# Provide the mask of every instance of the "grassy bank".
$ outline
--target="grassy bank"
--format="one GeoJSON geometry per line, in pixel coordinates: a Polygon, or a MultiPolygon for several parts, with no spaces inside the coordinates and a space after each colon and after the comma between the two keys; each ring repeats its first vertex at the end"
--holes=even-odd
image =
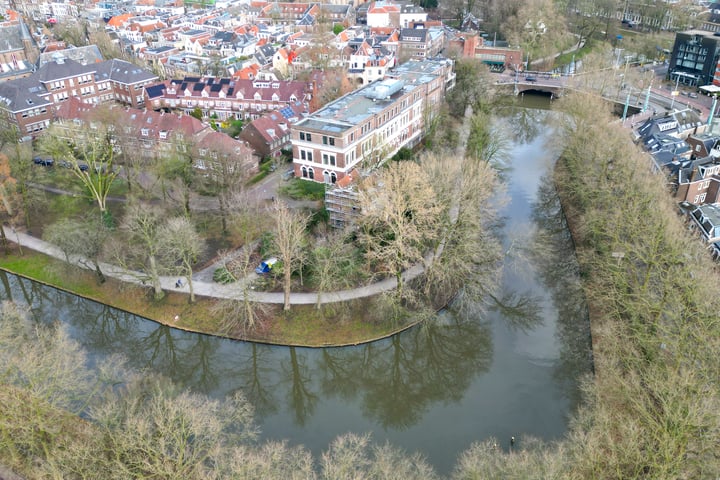
{"type": "Polygon", "coordinates": [[[281,306],[267,306],[263,315],[264,327],[252,332],[226,332],[221,330],[222,313],[216,308],[219,300],[211,298],[198,297],[198,301],[190,304],[186,294],[167,292],[164,298],[158,301],[153,300],[149,288],[122,282],[109,278],[104,284],[99,284],[93,272],[69,265],[52,257],[24,248],[21,254],[15,247],[6,255],[0,255],[0,268],[7,271],[149,319],[162,324],[189,331],[223,336],[240,340],[303,346],[318,346],[356,344],[384,337],[398,331],[397,327],[363,318],[364,304],[371,300],[326,306],[319,310],[312,306],[295,306],[288,312],[283,312],[281,306]]]}

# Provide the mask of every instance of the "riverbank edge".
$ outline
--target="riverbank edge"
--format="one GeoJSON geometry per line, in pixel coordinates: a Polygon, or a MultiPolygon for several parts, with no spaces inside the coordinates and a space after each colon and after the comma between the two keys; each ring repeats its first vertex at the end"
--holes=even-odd
{"type": "MultiPolygon", "coordinates": [[[[581,272],[585,266],[580,255],[578,255],[578,245],[580,238],[577,230],[578,226],[577,220],[580,216],[579,212],[573,208],[562,186],[562,182],[558,181],[561,175],[565,172],[562,154],[555,163],[552,174],[553,184],[560,203],[560,208],[569,232],[574,254],[581,272]]],[[[587,307],[590,336],[591,354],[593,358],[592,367],[594,376],[598,374],[596,355],[600,350],[602,336],[600,333],[600,324],[602,317],[599,306],[594,303],[588,293],[588,285],[580,274],[579,279],[587,307]]]]}
{"type": "MultiPolygon", "coordinates": [[[[304,348],[334,348],[356,346],[375,342],[388,338],[412,328],[422,323],[424,319],[417,320],[377,336],[355,339],[345,342],[332,343],[328,342],[320,343],[306,343],[282,342],[248,336],[249,337],[237,337],[207,330],[182,326],[169,321],[158,318],[145,312],[135,310],[116,302],[112,302],[81,293],[60,285],[13,270],[0,264],[0,270],[38,283],[103,305],[107,305],[121,311],[138,316],[161,325],[189,333],[200,334],[223,339],[275,346],[280,346],[304,348]]],[[[29,254],[51,258],[43,253],[25,247],[25,256],[29,254]]],[[[211,302],[214,298],[201,295],[196,295],[196,302],[211,302]]],[[[188,296],[188,294],[176,292],[177,295],[188,296]]],[[[437,308],[438,311],[448,305],[437,308]]]]}

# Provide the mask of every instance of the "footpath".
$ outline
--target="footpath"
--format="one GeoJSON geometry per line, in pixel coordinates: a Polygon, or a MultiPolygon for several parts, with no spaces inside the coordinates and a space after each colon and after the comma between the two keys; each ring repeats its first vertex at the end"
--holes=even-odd
{"type": "MultiPolygon", "coordinates": [[[[240,299],[247,293],[251,301],[261,303],[284,304],[284,292],[265,292],[246,289],[247,284],[258,279],[258,275],[253,273],[237,282],[229,284],[222,284],[212,281],[212,275],[207,274],[215,268],[211,266],[194,274],[192,278],[194,294],[201,296],[225,299],[240,299]]],[[[294,305],[312,304],[322,303],[340,302],[373,296],[397,288],[397,279],[389,278],[368,285],[346,290],[323,293],[311,293],[291,292],[290,303],[294,305]]],[[[19,231],[11,232],[7,232],[8,240],[18,244],[24,248],[28,248],[63,261],[67,260],[64,253],[55,246],[43,240],[19,231]]],[[[147,286],[147,275],[141,272],[128,270],[106,263],[100,263],[100,268],[104,275],[124,282],[147,286]]],[[[186,282],[181,286],[177,285],[178,276],[160,276],[162,290],[189,293],[189,289],[186,282]]],[[[72,264],[85,269],[94,270],[91,260],[81,256],[74,256],[69,259],[72,264]]],[[[423,265],[416,265],[403,272],[402,278],[406,281],[414,279],[424,271],[423,265]]]]}
{"type": "MultiPolygon", "coordinates": [[[[221,266],[218,262],[192,274],[193,291],[195,295],[223,299],[242,299],[247,295],[252,302],[272,304],[284,304],[284,293],[259,291],[253,290],[252,283],[259,278],[255,272],[233,283],[225,284],[214,282],[212,278],[215,269],[221,266]]],[[[393,277],[351,289],[321,293],[290,292],[290,305],[308,305],[333,303],[374,296],[395,289],[397,285],[397,279],[393,277]]],[[[85,269],[94,270],[94,264],[84,256],[73,256],[67,259],[64,253],[54,245],[34,236],[16,230],[6,231],[7,239],[23,247],[34,250],[63,261],[68,260],[72,264],[85,269]]],[[[137,271],[127,270],[115,265],[101,262],[99,266],[104,275],[124,282],[147,286],[147,274],[137,271]]],[[[424,272],[426,264],[430,264],[442,252],[442,245],[438,250],[430,253],[422,263],[418,263],[402,273],[403,283],[412,280],[424,272]]],[[[468,106],[461,129],[456,155],[463,155],[469,132],[472,109],[468,106]]],[[[179,285],[177,276],[160,276],[162,290],[189,293],[187,282],[179,285]]],[[[257,187],[260,195],[269,196],[270,179],[257,187]]]]}

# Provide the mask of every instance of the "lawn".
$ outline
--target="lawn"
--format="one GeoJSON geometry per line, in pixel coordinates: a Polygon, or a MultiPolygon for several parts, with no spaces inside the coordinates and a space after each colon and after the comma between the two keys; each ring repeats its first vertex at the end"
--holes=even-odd
{"type": "MultiPolygon", "coordinates": [[[[113,307],[177,328],[202,333],[219,334],[220,314],[215,311],[218,299],[199,297],[193,305],[188,302],[188,294],[168,292],[160,302],[153,300],[149,287],[130,284],[111,279],[100,285],[93,272],[68,265],[57,259],[24,248],[22,255],[12,243],[8,255],[0,255],[0,268],[8,271],[113,307]]],[[[265,328],[245,335],[224,335],[237,339],[298,346],[319,346],[357,344],[384,337],[397,331],[396,327],[362,318],[371,299],[324,306],[320,311],[313,306],[293,306],[289,312],[283,312],[281,305],[270,305],[265,316],[265,328]]]]}
{"type": "Polygon", "coordinates": [[[323,183],[309,181],[296,178],[291,180],[285,185],[278,188],[279,193],[287,196],[295,200],[320,200],[324,199],[325,191],[325,184],[323,183]]]}

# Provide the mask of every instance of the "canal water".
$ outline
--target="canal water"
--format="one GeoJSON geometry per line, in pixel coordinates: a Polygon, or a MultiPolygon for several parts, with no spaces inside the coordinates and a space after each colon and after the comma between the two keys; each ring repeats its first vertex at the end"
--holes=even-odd
{"type": "Polygon", "coordinates": [[[546,109],[547,102],[524,97],[525,108],[508,108],[497,122],[509,133],[509,156],[499,164],[508,188],[500,227],[505,253],[503,286],[486,310],[460,317],[444,312],[439,320],[382,341],[355,347],[320,349],[285,348],[233,341],[176,331],[147,320],[10,275],[1,274],[0,297],[31,305],[34,317],[46,321],[62,321],[68,325],[71,335],[82,343],[94,359],[122,353],[134,368],[162,373],[188,389],[219,398],[241,389],[253,403],[263,439],[286,439],[292,444],[304,444],[318,456],[338,434],[370,432],[375,442],[387,441],[410,452],[420,452],[444,475],[451,471],[459,454],[475,441],[495,437],[506,449],[511,436],[529,435],[549,440],[560,438],[566,430],[568,419],[578,401],[577,380],[592,370],[588,320],[571,242],[549,174],[558,152],[554,150],[552,121],[556,114],[546,109]]]}

